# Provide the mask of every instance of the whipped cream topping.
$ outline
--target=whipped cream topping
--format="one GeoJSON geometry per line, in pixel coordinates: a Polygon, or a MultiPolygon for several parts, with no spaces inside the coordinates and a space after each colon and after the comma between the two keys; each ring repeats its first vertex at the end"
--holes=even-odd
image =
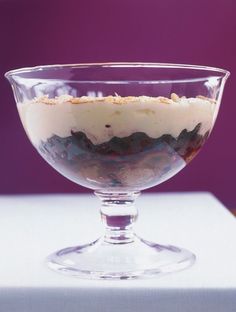
{"type": "Polygon", "coordinates": [[[24,127],[29,137],[33,144],[38,145],[41,141],[45,141],[53,135],[57,135],[61,137],[66,137],[71,136],[71,131],[83,131],[93,144],[100,144],[108,141],[115,136],[122,138],[130,135],[136,132],[143,132],[153,138],[157,138],[164,134],[169,134],[176,138],[184,128],[191,132],[197,124],[201,123],[200,133],[204,134],[211,129],[215,121],[218,109],[218,104],[213,100],[201,96],[194,98],[179,97],[175,94],[171,94],[171,98],[142,96],[136,97],[132,96],[126,97],[117,96],[97,97],[89,97],[85,96],[77,98],[68,95],[64,95],[51,99],[46,96],[33,99],[35,100],[17,104],[18,110],[24,127]]]}

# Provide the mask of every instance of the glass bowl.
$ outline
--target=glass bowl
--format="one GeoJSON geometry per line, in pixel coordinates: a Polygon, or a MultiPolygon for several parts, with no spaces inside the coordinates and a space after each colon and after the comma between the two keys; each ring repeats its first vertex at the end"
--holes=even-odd
{"type": "Polygon", "coordinates": [[[80,185],[92,189],[102,202],[100,210],[104,228],[104,235],[94,242],[85,245],[66,248],[54,253],[47,258],[47,265],[56,271],[80,277],[112,279],[124,279],[158,275],[188,268],[195,260],[195,255],[189,251],[175,246],[166,246],[141,239],[132,230],[138,214],[134,202],[141,191],[159,184],[172,177],[187,165],[201,149],[213,128],[218,112],[225,82],[230,73],[225,70],[211,67],[187,65],[150,63],[103,63],[101,64],[82,64],[41,66],[10,71],[5,75],[12,86],[18,110],[24,129],[31,142],[40,154],[50,165],[67,178],[80,185]]]}

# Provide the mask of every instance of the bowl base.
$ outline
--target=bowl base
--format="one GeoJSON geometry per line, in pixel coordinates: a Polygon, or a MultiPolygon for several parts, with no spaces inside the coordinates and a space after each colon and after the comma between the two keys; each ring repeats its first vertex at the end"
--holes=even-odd
{"type": "Polygon", "coordinates": [[[47,266],[55,271],[76,277],[92,279],[128,279],[160,276],[169,273],[179,271],[191,266],[195,262],[196,256],[189,251],[175,246],[165,246],[146,241],[135,236],[134,241],[127,243],[120,243],[112,244],[101,239],[89,244],[80,246],[65,248],[51,255],[47,259],[47,266]]]}

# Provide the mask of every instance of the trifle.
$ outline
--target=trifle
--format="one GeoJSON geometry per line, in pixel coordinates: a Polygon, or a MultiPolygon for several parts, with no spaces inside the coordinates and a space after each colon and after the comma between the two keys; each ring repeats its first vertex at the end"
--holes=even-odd
{"type": "Polygon", "coordinates": [[[121,96],[115,93],[114,95],[100,97],[82,96],[77,98],[67,94],[52,98],[45,95],[23,103],[18,103],[18,108],[23,125],[31,141],[40,153],[53,167],[73,181],[84,186],[94,189],[131,190],[139,190],[151,187],[168,179],[184,167],[198,152],[206,140],[213,126],[217,112],[215,100],[204,96],[188,97],[172,93],[169,98],[161,96],[154,97],[148,96],[121,96]]]}
{"type": "MultiPolygon", "coordinates": [[[[94,190],[94,194],[101,200],[100,213],[104,226],[104,233],[100,238],[87,244],[63,248],[48,256],[46,261],[49,268],[62,273],[79,277],[105,279],[126,279],[142,277],[152,277],[184,269],[192,265],[197,257],[191,252],[181,247],[148,241],[135,234],[133,225],[137,219],[138,211],[135,202],[141,190],[157,185],[170,178],[187,165],[199,151],[209,136],[218,113],[225,83],[230,73],[226,70],[203,66],[174,64],[148,63],[102,63],[100,64],[74,64],[41,66],[10,71],[5,75],[11,84],[22,123],[30,140],[44,159],[59,172],[76,183],[94,190]]],[[[157,215],[147,212],[154,223],[157,215]]],[[[93,228],[94,224],[88,218],[88,227],[93,228]]],[[[148,200],[143,207],[148,210],[148,200]]],[[[179,223],[180,230],[185,231],[179,223]]],[[[76,224],[81,222],[78,217],[76,224]]]]}

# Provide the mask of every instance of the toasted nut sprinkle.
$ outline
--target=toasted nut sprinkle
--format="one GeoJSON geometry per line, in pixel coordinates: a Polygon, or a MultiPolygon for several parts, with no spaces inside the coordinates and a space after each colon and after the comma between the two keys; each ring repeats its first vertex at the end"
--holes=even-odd
{"type": "Polygon", "coordinates": [[[36,98],[35,96],[34,101],[34,102],[38,103],[39,102],[45,104],[52,105],[57,103],[57,100],[54,98],[48,98],[48,96],[43,96],[39,98],[36,98]]]}
{"type": "Polygon", "coordinates": [[[81,103],[81,100],[78,98],[74,98],[69,101],[73,104],[77,104],[81,103]]]}
{"type": "Polygon", "coordinates": [[[199,95],[195,97],[197,98],[209,101],[212,103],[216,103],[216,100],[211,98],[206,97],[201,95],[199,95]]]}
{"type": "Polygon", "coordinates": [[[171,104],[172,102],[172,100],[168,98],[164,97],[158,97],[158,99],[159,99],[161,103],[167,104],[171,104]]]}
{"type": "Polygon", "coordinates": [[[94,101],[90,99],[90,101],[88,98],[80,97],[82,98],[77,97],[76,98],[72,98],[69,102],[71,102],[73,104],[79,104],[94,101]]]}
{"type": "MultiPolygon", "coordinates": [[[[87,96],[77,97],[73,97],[69,95],[64,95],[57,97],[53,98],[49,98],[47,95],[40,97],[34,99],[33,102],[37,103],[41,103],[51,105],[66,103],[77,104],[95,103],[103,102],[111,104],[124,105],[132,102],[137,103],[141,102],[145,103],[151,100],[151,101],[155,100],[160,103],[167,104],[173,104],[173,102],[178,102],[182,99],[187,98],[184,96],[180,97],[175,93],[171,93],[170,98],[160,96],[156,97],[142,96],[129,96],[123,97],[116,94],[115,96],[95,97],[87,96]]],[[[195,97],[212,103],[216,103],[216,100],[199,95],[199,96],[195,97]]]]}
{"type": "Polygon", "coordinates": [[[179,97],[176,93],[171,93],[171,98],[174,102],[178,102],[180,98],[179,97]]]}
{"type": "Polygon", "coordinates": [[[102,101],[105,99],[103,98],[97,98],[82,96],[83,97],[78,97],[70,99],[69,102],[73,104],[79,104],[95,102],[102,101]]]}
{"type": "Polygon", "coordinates": [[[52,105],[57,103],[56,99],[46,99],[48,100],[44,100],[43,103],[47,104],[52,105]]]}

